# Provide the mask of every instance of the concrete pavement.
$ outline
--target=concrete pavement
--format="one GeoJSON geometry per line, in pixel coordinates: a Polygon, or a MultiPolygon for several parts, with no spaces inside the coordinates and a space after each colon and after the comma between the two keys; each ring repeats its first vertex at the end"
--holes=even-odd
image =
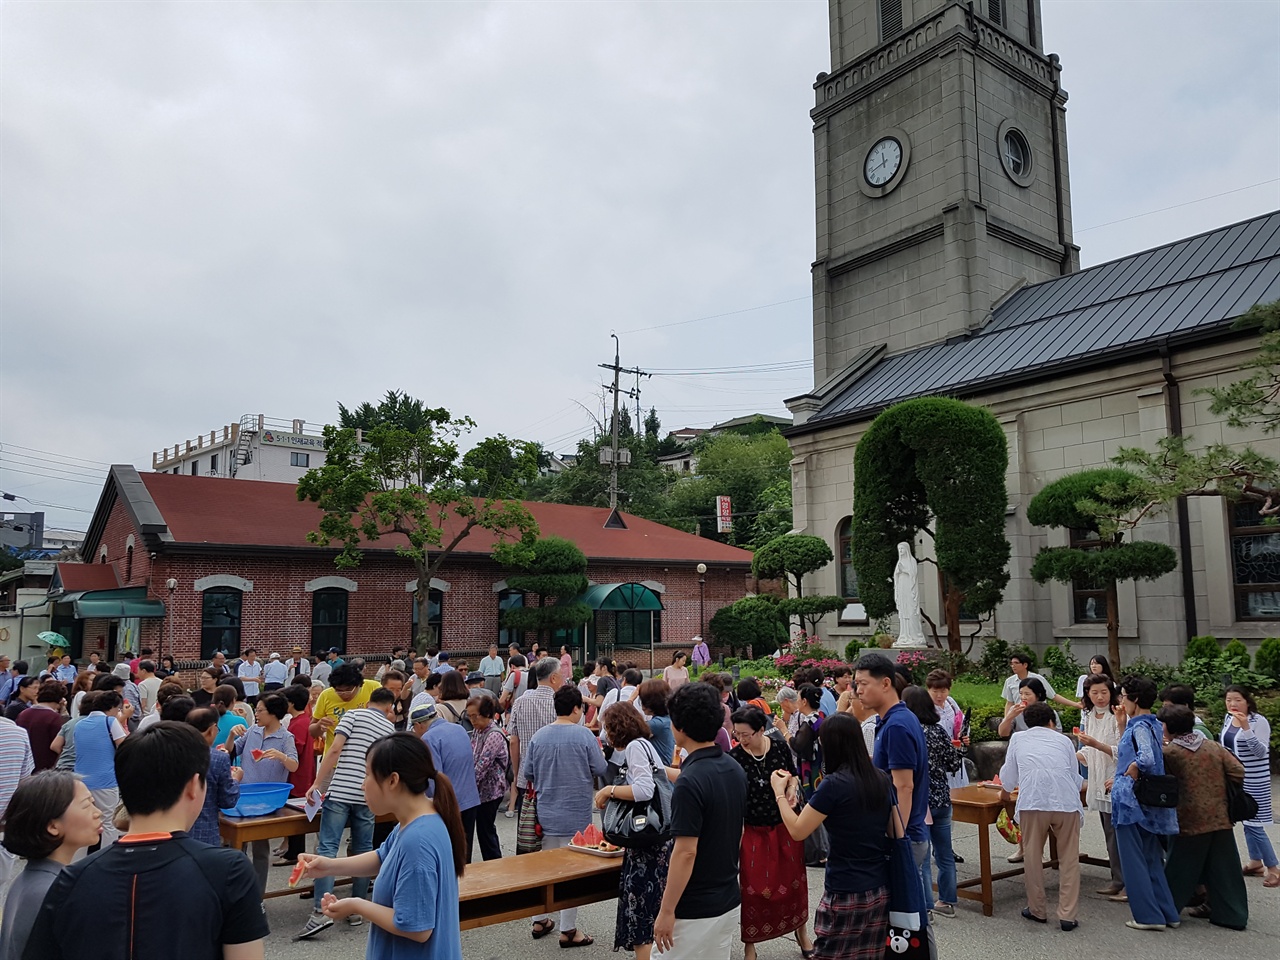
{"type": "MultiPolygon", "coordinates": [[[[1248,931],[1236,932],[1213,927],[1205,921],[1186,920],[1181,928],[1160,933],[1132,931],[1123,925],[1130,916],[1126,905],[1110,902],[1093,892],[1107,884],[1108,875],[1101,867],[1083,866],[1079,930],[1064,934],[1053,924],[1042,926],[1021,919],[1020,910],[1025,904],[1019,877],[995,883],[995,916],[983,918],[979,904],[961,901],[955,919],[938,919],[935,926],[942,960],[990,960],[1015,956],[1020,960],[1094,960],[1119,956],[1129,960],[1201,960],[1208,956],[1230,956],[1234,960],[1275,960],[1280,939],[1280,889],[1264,890],[1260,879],[1249,879],[1250,923],[1248,931]]],[[[516,955],[527,960],[616,956],[612,953],[616,900],[579,908],[579,927],[596,938],[596,945],[567,954],[558,947],[555,935],[534,942],[527,920],[468,931],[461,936],[465,960],[508,960],[516,955]]],[[[339,923],[311,941],[292,943],[291,938],[306,920],[312,902],[290,897],[267,900],[267,912],[272,931],[265,951],[270,960],[328,960],[363,957],[368,927],[351,928],[339,923]]],[[[977,875],[977,827],[955,824],[955,848],[968,861],[958,868],[961,879],[977,875]]],[[[758,945],[760,960],[800,957],[795,940],[786,939],[758,945]]],[[[1084,850],[1098,856],[1107,855],[1096,815],[1090,815],[1082,836],[1084,850]]],[[[1001,870],[1013,848],[992,831],[994,869],[1001,870]]],[[[516,822],[499,816],[498,824],[504,850],[514,850],[516,822]]],[[[822,870],[809,870],[810,900],[815,907],[821,895],[822,870]]],[[[1056,907],[1056,871],[1046,872],[1051,916],[1056,907]]],[[[287,868],[274,868],[269,885],[284,886],[287,868]]],[[[1280,827],[1271,828],[1272,840],[1280,847],[1280,827]]],[[[1237,830],[1237,842],[1243,854],[1243,834],[1237,830]]],[[[743,957],[740,943],[732,956],[743,957]]]]}

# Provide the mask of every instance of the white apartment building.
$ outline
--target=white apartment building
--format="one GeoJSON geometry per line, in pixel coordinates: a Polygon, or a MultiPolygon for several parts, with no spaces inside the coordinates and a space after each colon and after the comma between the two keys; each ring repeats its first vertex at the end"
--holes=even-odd
{"type": "Polygon", "coordinates": [[[153,453],[153,470],[159,472],[295,483],[311,468],[323,465],[325,456],[322,425],[300,419],[284,420],[258,415],[244,415],[238,422],[153,453]]]}

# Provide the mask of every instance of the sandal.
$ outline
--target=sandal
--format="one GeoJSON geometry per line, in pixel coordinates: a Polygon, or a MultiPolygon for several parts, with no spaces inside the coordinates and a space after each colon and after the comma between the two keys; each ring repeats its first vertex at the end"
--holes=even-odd
{"type": "Polygon", "coordinates": [[[1280,871],[1275,872],[1268,872],[1265,879],[1264,878],[1263,886],[1267,888],[1275,888],[1280,887],[1280,871]]]}
{"type": "Polygon", "coordinates": [[[1265,872],[1265,868],[1260,863],[1257,867],[1246,865],[1242,866],[1242,875],[1249,877],[1256,877],[1263,876],[1265,872]]]}
{"type": "Polygon", "coordinates": [[[562,930],[559,944],[560,948],[565,949],[591,946],[595,942],[593,938],[584,934],[582,939],[573,939],[578,933],[576,928],[568,930],[562,930]],[[570,938],[568,940],[564,939],[566,937],[570,938]]]}
{"type": "Polygon", "coordinates": [[[553,932],[555,925],[555,920],[536,920],[534,923],[531,933],[533,939],[540,939],[553,932]]]}

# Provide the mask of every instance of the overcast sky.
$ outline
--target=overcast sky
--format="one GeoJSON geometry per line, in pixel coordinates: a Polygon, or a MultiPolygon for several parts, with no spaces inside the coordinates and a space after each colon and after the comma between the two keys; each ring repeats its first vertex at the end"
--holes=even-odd
{"type": "MultiPolygon", "coordinates": [[[[786,413],[780,401],[811,386],[810,264],[813,258],[812,79],[829,66],[827,2],[463,3],[6,3],[0,20],[0,489],[47,505],[48,524],[85,528],[108,462],[150,466],[152,452],[255,413],[320,422],[394,387],[478,420],[480,436],[500,432],[571,451],[600,404],[601,363],[612,359],[611,331],[621,334],[623,364],[652,370],[783,364],[757,376],[654,377],[643,384],[643,406],[656,405],[667,430],[755,411],[786,413]]],[[[1064,64],[1075,233],[1086,266],[1280,207],[1280,2],[1044,0],[1044,36],[1064,64]]]]}

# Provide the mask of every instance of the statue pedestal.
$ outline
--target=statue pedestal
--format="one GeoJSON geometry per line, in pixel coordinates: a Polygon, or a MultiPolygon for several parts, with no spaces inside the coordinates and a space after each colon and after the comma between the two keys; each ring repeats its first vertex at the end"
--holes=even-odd
{"type": "Polygon", "coordinates": [[[892,645],[892,649],[923,650],[928,648],[928,644],[924,639],[914,640],[902,637],[898,637],[892,645]]]}

